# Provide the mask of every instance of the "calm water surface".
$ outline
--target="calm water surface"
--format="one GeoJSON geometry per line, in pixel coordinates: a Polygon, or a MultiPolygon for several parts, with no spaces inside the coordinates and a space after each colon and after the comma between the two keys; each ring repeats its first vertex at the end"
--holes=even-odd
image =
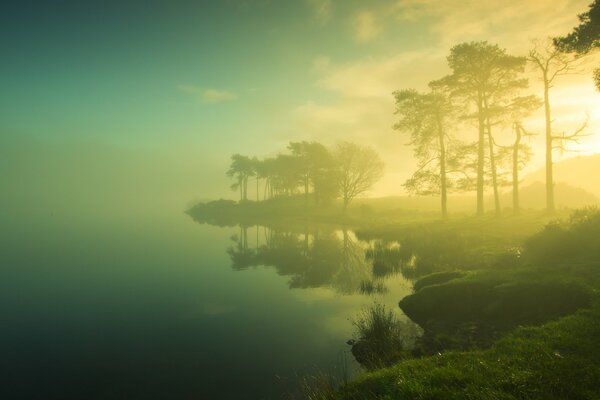
{"type": "Polygon", "coordinates": [[[84,217],[39,212],[30,217],[4,215],[0,238],[0,314],[2,321],[0,339],[3,398],[20,399],[279,399],[295,388],[297,377],[317,370],[349,375],[356,369],[346,341],[352,337],[352,319],[362,307],[377,301],[388,304],[400,314],[397,301],[411,290],[408,282],[381,262],[373,262],[388,256],[389,245],[359,241],[351,231],[304,226],[277,230],[260,227],[218,227],[198,224],[179,210],[160,212],[84,217]]]}

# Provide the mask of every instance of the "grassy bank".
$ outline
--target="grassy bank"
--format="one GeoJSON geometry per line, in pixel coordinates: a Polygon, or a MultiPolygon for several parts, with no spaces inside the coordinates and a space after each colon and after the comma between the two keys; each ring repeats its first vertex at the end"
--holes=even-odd
{"type": "Polygon", "coordinates": [[[456,270],[429,275],[416,282],[414,294],[402,299],[400,306],[405,313],[425,329],[422,357],[406,359],[390,367],[366,373],[325,398],[352,400],[389,399],[600,399],[600,213],[589,210],[574,214],[570,221],[554,223],[523,241],[518,257],[508,267],[502,268],[502,254],[495,268],[468,272],[456,270]],[[479,328],[494,333],[488,340],[470,341],[465,338],[465,326],[468,333],[484,336],[479,328]]]}
{"type": "Polygon", "coordinates": [[[539,327],[519,328],[508,336],[500,340],[489,349],[464,352],[445,352],[419,359],[406,360],[392,367],[363,375],[341,389],[335,398],[353,400],[382,399],[533,399],[597,399],[600,393],[600,350],[598,344],[600,333],[600,308],[596,300],[596,306],[590,310],[585,310],[539,327]]]}

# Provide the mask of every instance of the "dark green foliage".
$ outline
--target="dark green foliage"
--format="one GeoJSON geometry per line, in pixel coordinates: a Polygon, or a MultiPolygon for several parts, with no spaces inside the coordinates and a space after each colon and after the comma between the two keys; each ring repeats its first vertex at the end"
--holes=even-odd
{"type": "Polygon", "coordinates": [[[591,293],[580,284],[556,280],[524,280],[519,275],[513,276],[507,272],[500,274],[480,273],[465,278],[452,280],[443,284],[427,286],[400,301],[400,306],[406,315],[423,327],[432,327],[436,330],[452,329],[466,323],[477,323],[504,329],[523,324],[536,324],[571,313],[580,308],[589,306],[591,301],[591,293]]]}
{"type": "Polygon", "coordinates": [[[580,263],[600,260],[600,212],[596,209],[586,209],[573,214],[570,224],[556,222],[549,225],[541,232],[526,240],[524,257],[531,262],[542,264],[580,263]]]}
{"type": "Polygon", "coordinates": [[[565,36],[554,39],[554,44],[562,51],[574,51],[578,53],[586,53],[595,48],[600,47],[600,0],[594,0],[589,6],[588,11],[578,15],[580,25],[574,28],[572,32],[565,36]]]}
{"type": "Polygon", "coordinates": [[[404,323],[398,319],[393,310],[389,310],[383,304],[375,303],[374,305],[363,310],[356,320],[352,322],[355,325],[357,333],[357,339],[352,342],[352,353],[357,361],[366,368],[371,370],[391,365],[403,358],[407,356],[403,339],[404,333],[404,323]]]}
{"type": "Polygon", "coordinates": [[[529,240],[525,252],[514,267],[507,269],[498,264],[496,270],[473,272],[458,278],[454,272],[436,274],[426,277],[418,283],[416,293],[403,299],[399,304],[407,315],[427,329],[416,352],[431,355],[418,359],[405,360],[392,367],[364,375],[342,388],[338,393],[338,399],[552,399],[597,399],[600,392],[600,299],[597,294],[600,283],[600,256],[598,252],[600,218],[597,210],[589,209],[574,213],[569,222],[552,224],[529,240]],[[538,324],[553,320],[540,327],[517,327],[524,325],[538,324]],[[470,349],[468,352],[444,351],[444,349],[470,349]],[[580,243],[576,254],[567,249],[580,243]],[[490,346],[488,350],[477,350],[481,345],[490,346]]]}
{"type": "Polygon", "coordinates": [[[338,399],[350,400],[393,399],[461,400],[466,399],[542,399],[547,400],[582,399],[597,399],[600,392],[600,348],[597,341],[600,336],[600,311],[594,310],[584,311],[540,327],[532,328],[521,328],[485,351],[449,352],[421,359],[403,361],[394,367],[363,375],[343,388],[339,393],[338,399]]]}

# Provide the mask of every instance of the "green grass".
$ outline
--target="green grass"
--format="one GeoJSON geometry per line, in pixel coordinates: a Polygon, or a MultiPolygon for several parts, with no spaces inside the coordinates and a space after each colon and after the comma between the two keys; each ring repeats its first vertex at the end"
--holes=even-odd
{"type": "Polygon", "coordinates": [[[467,273],[460,271],[445,271],[431,274],[421,278],[414,283],[413,287],[414,291],[418,291],[422,288],[428,286],[443,284],[455,279],[464,277],[467,273]]]}
{"type": "MultiPolygon", "coordinates": [[[[385,312],[366,315],[365,323],[357,341],[370,342],[373,348],[365,348],[360,357],[368,358],[374,354],[396,354],[370,369],[402,359],[396,365],[366,373],[336,390],[332,385],[318,385],[304,398],[345,400],[394,399],[550,399],[600,399],[600,213],[589,209],[573,214],[570,220],[567,210],[551,215],[535,211],[499,218],[489,215],[478,217],[454,215],[442,222],[437,213],[416,213],[364,203],[352,208],[345,214],[337,207],[307,207],[298,198],[294,201],[235,204],[231,202],[217,202],[197,206],[188,212],[197,220],[215,224],[280,226],[301,229],[307,223],[327,224],[356,230],[358,238],[400,244],[373,261],[375,271],[381,275],[398,270],[419,280],[415,285],[415,294],[402,300],[401,305],[406,314],[425,328],[429,349],[419,353],[430,355],[409,359],[393,339],[383,346],[372,345],[385,342],[369,329],[379,325],[379,332],[388,332],[387,326],[393,326],[385,312]],[[487,340],[470,342],[468,335],[485,337],[486,330],[493,332],[487,340]],[[435,333],[427,337],[428,330],[435,333]]],[[[363,282],[365,291],[376,290],[371,282],[363,282]]]]}
{"type": "Polygon", "coordinates": [[[455,278],[442,283],[432,282],[426,286],[421,281],[417,281],[419,290],[400,301],[400,306],[407,316],[420,325],[426,327],[432,324],[451,326],[471,322],[497,326],[514,326],[520,324],[532,324],[544,322],[550,319],[569,314],[580,308],[589,307],[591,303],[591,291],[588,286],[567,275],[556,271],[550,272],[546,270],[526,268],[522,270],[488,271],[471,273],[461,278],[455,278]]]}
{"type": "Polygon", "coordinates": [[[394,366],[363,374],[337,391],[337,400],[402,399],[440,400],[467,399],[600,399],[600,241],[600,214],[593,209],[576,214],[569,222],[555,223],[525,241],[522,253],[507,261],[499,254],[491,268],[467,273],[447,272],[427,276],[416,283],[416,293],[402,300],[400,305],[411,318],[426,327],[431,324],[443,325],[456,335],[465,324],[475,322],[485,326],[504,325],[505,330],[501,338],[490,343],[488,348],[476,348],[468,351],[446,350],[424,357],[401,361],[394,366]]]}
{"type": "Polygon", "coordinates": [[[495,399],[598,399],[600,392],[600,314],[598,306],[538,327],[519,328],[515,332],[500,340],[489,349],[465,352],[447,352],[426,358],[403,361],[393,367],[365,374],[341,389],[338,394],[338,399],[356,400],[379,399],[495,399]]]}

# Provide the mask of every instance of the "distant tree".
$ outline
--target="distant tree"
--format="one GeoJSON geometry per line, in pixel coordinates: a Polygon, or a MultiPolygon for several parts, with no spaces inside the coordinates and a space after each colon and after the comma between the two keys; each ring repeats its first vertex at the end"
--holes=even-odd
{"type": "MultiPolygon", "coordinates": [[[[593,50],[600,48],[600,0],[595,0],[589,6],[588,11],[578,15],[580,23],[572,32],[565,36],[552,39],[553,43],[558,50],[569,53],[574,52],[581,55],[587,54],[593,50]]],[[[594,76],[597,89],[600,90],[600,67],[595,69],[594,76]]]]}
{"type": "Polygon", "coordinates": [[[318,204],[321,196],[321,191],[326,190],[322,185],[326,181],[322,178],[333,167],[333,159],[331,154],[327,148],[322,144],[317,142],[311,142],[303,141],[301,142],[290,142],[288,148],[294,156],[300,158],[302,167],[300,172],[302,184],[304,188],[305,199],[308,204],[308,199],[310,187],[312,186],[316,204],[318,204]]]}
{"type": "Polygon", "coordinates": [[[240,190],[240,201],[247,200],[247,194],[248,178],[255,175],[255,170],[253,160],[246,156],[235,154],[231,158],[231,164],[226,174],[227,176],[236,180],[231,186],[232,190],[240,190]]]}
{"type": "Polygon", "coordinates": [[[582,135],[583,131],[587,125],[587,121],[582,124],[580,128],[569,134],[554,135],[552,128],[550,93],[550,89],[553,85],[558,77],[568,74],[573,72],[577,57],[569,54],[563,53],[553,45],[552,41],[548,40],[546,41],[534,41],[534,47],[529,51],[528,61],[537,69],[541,76],[541,81],[543,85],[543,93],[545,117],[545,158],[546,180],[546,205],[547,211],[551,213],[555,211],[553,169],[553,151],[558,143],[559,148],[565,149],[565,142],[577,142],[582,135]]]}
{"type": "Polygon", "coordinates": [[[536,96],[531,95],[515,98],[511,103],[511,119],[512,119],[515,137],[513,144],[509,149],[512,154],[512,177],[513,199],[513,212],[517,215],[520,211],[519,184],[519,171],[531,160],[532,152],[530,146],[521,142],[524,137],[532,136],[532,134],[526,131],[523,126],[523,119],[531,114],[542,105],[542,100],[536,96]]]}
{"type": "Polygon", "coordinates": [[[439,193],[441,202],[441,212],[444,219],[447,215],[448,167],[448,154],[447,149],[449,136],[448,129],[449,121],[453,116],[455,110],[448,96],[441,92],[420,93],[412,89],[395,91],[396,109],[395,113],[400,119],[392,128],[410,134],[410,144],[418,161],[418,169],[404,185],[408,191],[418,194],[426,194],[439,193]]]}
{"type": "Polygon", "coordinates": [[[339,171],[335,168],[335,164],[332,156],[330,168],[323,169],[319,174],[314,175],[312,179],[313,180],[315,199],[315,204],[317,205],[330,203],[337,198],[340,191],[339,184],[340,184],[339,171]]]}
{"type": "Polygon", "coordinates": [[[350,203],[354,198],[370,189],[383,175],[384,165],[379,155],[373,148],[361,146],[353,143],[344,142],[337,145],[334,154],[334,159],[336,163],[338,171],[339,188],[345,211],[350,203]]]}
{"type": "MultiPolygon", "coordinates": [[[[491,119],[493,106],[515,91],[527,85],[527,80],[519,77],[524,68],[525,62],[524,58],[509,55],[497,45],[484,41],[463,43],[453,47],[448,58],[448,63],[453,73],[431,84],[435,87],[446,87],[454,97],[462,98],[474,108],[474,116],[478,122],[477,161],[477,215],[484,213],[485,151],[486,135],[489,144],[492,140],[491,119]]],[[[496,212],[500,212],[499,198],[493,145],[489,146],[495,200],[496,212]]]]}
{"type": "Polygon", "coordinates": [[[279,154],[274,160],[272,166],[271,164],[272,172],[271,183],[276,194],[289,196],[295,194],[302,181],[303,164],[301,159],[295,156],[287,154],[279,154]]]}
{"type": "Polygon", "coordinates": [[[265,166],[264,161],[257,158],[258,157],[253,157],[251,161],[252,161],[252,166],[256,182],[256,202],[260,201],[260,197],[259,184],[261,179],[266,179],[266,171],[264,167],[265,166]]]}

